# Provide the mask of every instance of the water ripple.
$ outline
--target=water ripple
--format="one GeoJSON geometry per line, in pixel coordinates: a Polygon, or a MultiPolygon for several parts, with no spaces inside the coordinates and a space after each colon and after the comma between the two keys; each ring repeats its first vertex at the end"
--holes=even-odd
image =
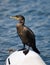
{"type": "Polygon", "coordinates": [[[3,0],[5,1],[1,0],[0,1],[0,65],[4,65],[5,63],[5,61],[9,54],[8,55],[8,51],[6,51],[7,49],[12,48],[16,49],[17,50],[23,46],[21,41],[17,33],[16,26],[16,25],[18,22],[16,20],[10,19],[10,16],[14,16],[15,15],[20,14],[24,16],[26,20],[24,21],[26,21],[25,24],[26,25],[33,31],[34,31],[36,38],[36,44],[40,51],[43,59],[47,64],[48,65],[50,65],[50,6],[49,8],[50,4],[50,0],[29,0],[31,1],[27,0],[10,0],[12,1],[8,0],[3,0]]]}

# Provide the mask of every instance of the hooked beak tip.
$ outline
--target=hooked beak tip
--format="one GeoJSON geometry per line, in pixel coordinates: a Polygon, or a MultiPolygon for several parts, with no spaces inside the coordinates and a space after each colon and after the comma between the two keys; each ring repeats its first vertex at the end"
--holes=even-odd
{"type": "Polygon", "coordinates": [[[17,18],[14,16],[10,16],[10,18],[15,19],[17,18]]]}
{"type": "Polygon", "coordinates": [[[13,18],[11,15],[10,18],[13,18]]]}

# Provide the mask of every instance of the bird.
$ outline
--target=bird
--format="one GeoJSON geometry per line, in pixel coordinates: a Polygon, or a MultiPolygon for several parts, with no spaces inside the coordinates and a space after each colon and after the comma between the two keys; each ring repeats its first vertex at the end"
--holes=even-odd
{"type": "Polygon", "coordinates": [[[25,45],[29,46],[28,47],[28,51],[30,47],[34,50],[32,51],[34,51],[39,54],[40,54],[40,51],[37,49],[36,44],[35,35],[33,31],[28,27],[25,25],[25,17],[22,15],[14,15],[16,16],[11,16],[9,17],[19,21],[16,25],[17,32],[23,44],[23,48],[20,50],[24,50],[25,49],[25,45]]]}

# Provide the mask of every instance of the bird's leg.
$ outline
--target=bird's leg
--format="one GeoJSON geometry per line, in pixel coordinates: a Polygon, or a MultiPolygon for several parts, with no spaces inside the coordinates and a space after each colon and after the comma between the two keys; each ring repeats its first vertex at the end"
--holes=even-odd
{"type": "Polygon", "coordinates": [[[27,49],[29,52],[30,47],[29,45],[27,49]]]}
{"type": "Polygon", "coordinates": [[[23,48],[18,50],[19,51],[27,49],[25,48],[25,44],[23,44],[23,48]]]}
{"type": "Polygon", "coordinates": [[[23,44],[23,50],[26,49],[25,46],[25,44],[23,44]]]}
{"type": "Polygon", "coordinates": [[[26,55],[29,51],[30,47],[30,46],[27,46],[29,47],[22,52],[26,55]]]}
{"type": "Polygon", "coordinates": [[[30,48],[30,46],[28,46],[28,51],[30,48]]]}

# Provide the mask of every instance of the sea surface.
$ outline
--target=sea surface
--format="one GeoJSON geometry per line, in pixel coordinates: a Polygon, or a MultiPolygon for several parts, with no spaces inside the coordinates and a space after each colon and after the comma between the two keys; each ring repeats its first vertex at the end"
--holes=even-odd
{"type": "Polygon", "coordinates": [[[15,20],[10,18],[10,16],[19,15],[23,15],[25,18],[25,25],[29,27],[34,33],[36,37],[36,45],[39,50],[41,54],[41,56],[44,61],[47,65],[50,65],[50,0],[0,0],[0,65],[5,65],[6,58],[10,55],[9,54],[8,49],[12,49],[17,50],[23,47],[22,43],[17,33],[16,26],[16,24],[19,22],[15,20]]]}

